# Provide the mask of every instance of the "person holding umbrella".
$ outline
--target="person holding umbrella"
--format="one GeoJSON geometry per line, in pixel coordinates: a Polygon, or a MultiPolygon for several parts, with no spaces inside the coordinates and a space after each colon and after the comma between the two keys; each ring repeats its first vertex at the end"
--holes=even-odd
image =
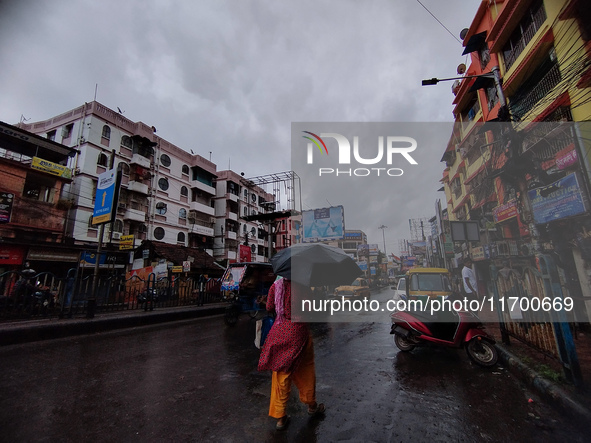
{"type": "Polygon", "coordinates": [[[289,416],[285,412],[291,389],[292,380],[297,387],[301,401],[308,406],[308,414],[312,417],[322,416],[325,412],[325,405],[316,401],[316,380],[313,343],[308,324],[293,320],[302,313],[292,311],[292,298],[297,302],[313,296],[310,288],[329,285],[349,284],[362,273],[356,263],[341,249],[317,243],[318,244],[296,244],[280,251],[271,258],[274,274],[285,277],[277,280],[270,288],[267,299],[267,311],[276,311],[276,319],[263,346],[258,367],[260,371],[269,370],[273,371],[269,415],[277,419],[276,429],[281,430],[286,428],[289,422],[289,416]]]}
{"type": "Polygon", "coordinates": [[[285,413],[291,390],[292,381],[296,386],[299,392],[300,401],[308,406],[308,414],[312,417],[319,417],[325,413],[325,405],[316,401],[316,379],[313,340],[307,323],[292,322],[291,310],[292,288],[297,285],[296,291],[306,291],[305,287],[296,284],[292,285],[292,281],[284,278],[278,278],[269,290],[266,306],[268,311],[276,313],[275,321],[268,335],[262,348],[258,366],[259,371],[272,370],[272,381],[269,416],[277,419],[276,430],[283,430],[287,428],[290,417],[285,413]]]}

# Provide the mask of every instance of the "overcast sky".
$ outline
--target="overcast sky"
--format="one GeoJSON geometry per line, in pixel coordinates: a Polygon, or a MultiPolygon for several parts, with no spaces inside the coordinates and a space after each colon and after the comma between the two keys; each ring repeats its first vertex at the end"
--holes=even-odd
{"type": "MultiPolygon", "coordinates": [[[[10,123],[41,121],[94,100],[114,109],[120,108],[128,119],[156,127],[158,135],[184,149],[193,151],[215,162],[219,171],[230,168],[249,177],[290,170],[291,122],[452,122],[451,82],[421,88],[421,78],[456,76],[456,67],[467,60],[458,39],[461,30],[470,25],[481,0],[420,0],[451,32],[453,36],[416,0],[306,0],[274,1],[54,0],[0,1],[0,120],[10,123]]],[[[406,181],[406,187],[392,191],[401,196],[385,205],[378,201],[368,202],[364,215],[357,210],[346,212],[347,228],[365,230],[371,243],[383,244],[379,225],[386,225],[387,252],[396,252],[399,238],[409,237],[408,219],[434,215],[434,198],[443,198],[443,192],[436,192],[444,165],[439,162],[449,137],[444,138],[435,146],[429,146],[429,160],[417,165],[424,180],[419,183],[406,181]]],[[[308,192],[303,181],[304,209],[328,206],[321,191],[308,192]]],[[[418,147],[424,159],[427,147],[418,147]]]]}

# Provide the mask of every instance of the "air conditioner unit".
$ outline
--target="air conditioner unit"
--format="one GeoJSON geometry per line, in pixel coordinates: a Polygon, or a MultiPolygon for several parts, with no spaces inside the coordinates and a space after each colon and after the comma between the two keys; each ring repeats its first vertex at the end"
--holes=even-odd
{"type": "Polygon", "coordinates": [[[119,240],[121,236],[121,233],[117,232],[113,232],[112,234],[112,238],[115,240],[119,240]]]}
{"type": "Polygon", "coordinates": [[[210,223],[214,223],[216,222],[216,218],[214,217],[210,217],[210,223]]]}
{"type": "Polygon", "coordinates": [[[118,206],[119,209],[126,209],[127,206],[126,203],[119,203],[118,206]]]}

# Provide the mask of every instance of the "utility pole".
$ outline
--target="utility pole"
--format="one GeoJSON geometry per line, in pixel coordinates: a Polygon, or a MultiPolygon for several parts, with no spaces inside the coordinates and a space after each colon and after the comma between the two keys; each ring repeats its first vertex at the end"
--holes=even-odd
{"type": "Polygon", "coordinates": [[[384,253],[386,256],[387,258],[386,246],[385,239],[385,235],[384,230],[388,228],[387,226],[383,225],[382,225],[377,228],[382,230],[383,239],[384,253]]]}

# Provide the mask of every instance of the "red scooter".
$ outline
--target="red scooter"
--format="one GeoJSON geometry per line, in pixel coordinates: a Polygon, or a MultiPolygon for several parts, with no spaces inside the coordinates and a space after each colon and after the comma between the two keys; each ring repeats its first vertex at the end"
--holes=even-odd
{"type": "Polygon", "coordinates": [[[394,334],[395,344],[402,351],[407,352],[412,350],[417,346],[423,346],[429,344],[455,348],[465,348],[470,359],[479,365],[486,367],[494,366],[498,359],[498,355],[494,339],[483,330],[483,325],[477,316],[471,312],[450,310],[452,311],[441,312],[431,315],[427,312],[407,311],[397,311],[391,314],[392,327],[390,333],[394,334]]]}

